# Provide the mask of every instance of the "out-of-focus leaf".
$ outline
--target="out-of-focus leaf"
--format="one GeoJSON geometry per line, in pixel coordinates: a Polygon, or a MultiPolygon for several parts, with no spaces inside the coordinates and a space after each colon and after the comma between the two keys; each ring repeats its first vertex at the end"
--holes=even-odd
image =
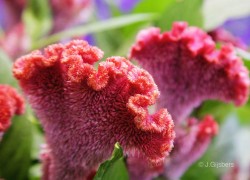
{"type": "Polygon", "coordinates": [[[240,0],[242,1],[236,0],[205,0],[204,3],[203,9],[205,21],[205,28],[208,30],[212,30],[212,29],[217,27],[223,23],[226,19],[241,17],[249,14],[250,10],[250,1],[248,0],[240,0]]]}
{"type": "Polygon", "coordinates": [[[95,22],[81,26],[75,27],[52,35],[39,41],[34,45],[33,46],[34,49],[37,49],[53,43],[57,42],[63,38],[70,38],[78,36],[82,36],[87,34],[101,32],[118,28],[126,26],[131,24],[140,22],[145,21],[156,18],[155,14],[151,14],[147,13],[145,14],[125,15],[120,17],[112,18],[107,20],[95,22]]]}
{"type": "Polygon", "coordinates": [[[132,12],[135,13],[143,13],[147,12],[156,13],[161,13],[165,10],[171,5],[177,1],[175,0],[159,0],[155,1],[149,0],[141,0],[135,7],[132,12]]]}
{"type": "Polygon", "coordinates": [[[203,105],[196,110],[195,111],[194,115],[199,117],[200,118],[204,117],[205,115],[210,114],[215,118],[217,122],[221,123],[232,111],[235,111],[235,107],[231,104],[227,104],[222,102],[210,100],[211,101],[206,101],[206,102],[202,104],[203,105]]]}
{"type": "Polygon", "coordinates": [[[201,168],[200,163],[202,163],[205,165],[208,163],[212,162],[211,155],[212,151],[209,149],[208,149],[204,156],[192,165],[185,173],[181,179],[186,180],[199,180],[202,176],[202,180],[213,180],[218,179],[218,173],[215,171],[218,169],[211,167],[202,167],[201,168]]]}
{"type": "Polygon", "coordinates": [[[161,17],[160,16],[158,20],[155,24],[163,30],[167,30],[171,28],[173,22],[176,21],[186,21],[190,24],[188,25],[194,25],[200,27],[204,26],[203,25],[203,23],[202,6],[203,0],[179,0],[172,4],[166,9],[165,10],[161,17]]]}
{"type": "Polygon", "coordinates": [[[21,116],[17,116],[13,118],[12,125],[6,133],[5,133],[3,138],[0,144],[0,177],[5,179],[6,180],[24,180],[28,179],[28,176],[31,158],[32,136],[32,127],[31,123],[29,120],[30,112],[28,111],[27,110],[25,114],[21,116]]]}
{"type": "Polygon", "coordinates": [[[17,82],[16,81],[13,77],[12,72],[12,62],[10,58],[0,49],[0,84],[8,84],[13,86],[17,86],[17,82]]]}
{"type": "Polygon", "coordinates": [[[110,159],[101,164],[94,178],[94,180],[111,180],[109,179],[116,180],[128,180],[128,172],[127,172],[123,157],[123,153],[122,148],[118,145],[120,144],[116,143],[115,146],[112,156],[110,159]]]}
{"type": "MultiPolygon", "coordinates": [[[[175,3],[175,0],[157,0],[157,4],[155,1],[149,0],[142,0],[138,2],[138,3],[132,11],[131,13],[137,14],[138,13],[143,13],[147,12],[148,13],[152,13],[156,14],[156,18],[151,20],[149,20],[146,22],[142,22],[132,26],[125,27],[123,30],[124,36],[131,38],[129,39],[134,39],[134,37],[138,30],[143,28],[143,25],[145,28],[145,25],[153,25],[155,21],[159,21],[159,19],[163,18],[163,17],[162,13],[164,12],[175,3]]],[[[126,39],[128,39],[127,37],[126,39]]]]}
{"type": "Polygon", "coordinates": [[[31,37],[33,41],[34,41],[41,37],[49,32],[52,26],[52,22],[50,10],[49,1],[47,0],[28,0],[28,5],[23,14],[23,20],[25,23],[26,30],[31,37]]]}
{"type": "Polygon", "coordinates": [[[239,121],[241,125],[250,125],[250,109],[249,105],[246,105],[240,108],[237,108],[236,111],[237,111],[238,121],[239,121]]]}
{"type": "Polygon", "coordinates": [[[34,165],[30,168],[29,173],[29,180],[40,180],[42,175],[41,169],[42,169],[40,162],[39,164],[34,165]]]}
{"type": "Polygon", "coordinates": [[[31,156],[33,160],[35,160],[39,158],[40,151],[41,149],[41,145],[45,143],[45,140],[42,132],[41,127],[37,120],[34,116],[31,116],[30,118],[33,125],[32,133],[33,137],[32,150],[31,156]]]}

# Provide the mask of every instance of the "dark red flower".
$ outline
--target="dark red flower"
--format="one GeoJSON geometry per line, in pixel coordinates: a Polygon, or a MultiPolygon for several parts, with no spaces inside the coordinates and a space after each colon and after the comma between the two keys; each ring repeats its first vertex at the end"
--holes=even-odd
{"type": "Polygon", "coordinates": [[[219,50],[215,50],[215,44],[209,35],[195,27],[187,27],[186,23],[179,22],[174,24],[171,31],[160,34],[160,29],[156,28],[152,28],[141,31],[138,36],[137,41],[131,49],[130,58],[137,60],[141,66],[147,70],[153,76],[155,81],[158,86],[161,93],[161,97],[157,103],[158,108],[166,107],[172,116],[176,124],[181,122],[186,119],[193,109],[201,104],[204,100],[213,99],[228,102],[233,102],[237,105],[241,105],[245,103],[248,97],[249,85],[248,71],[244,66],[240,58],[235,55],[233,47],[228,45],[219,50]]]}
{"type": "Polygon", "coordinates": [[[59,44],[52,45],[45,49],[43,53],[39,51],[35,51],[27,56],[22,57],[15,62],[13,71],[29,101],[41,121],[45,131],[49,152],[46,156],[45,161],[48,165],[44,168],[50,175],[44,174],[45,179],[51,179],[55,180],[72,179],[76,180],[85,178],[103,161],[111,155],[114,143],[119,142],[123,148],[125,153],[131,156],[134,154],[141,154],[147,158],[153,164],[163,162],[172,147],[174,135],[172,118],[164,108],[152,115],[148,114],[148,106],[154,104],[159,95],[158,89],[149,73],[142,69],[136,67],[123,57],[112,57],[100,63],[97,69],[94,68],[94,63],[102,57],[103,53],[99,48],[90,46],[84,41],[79,41],[75,40],[65,45],[59,44]]]}
{"type": "Polygon", "coordinates": [[[15,115],[19,115],[23,113],[24,111],[24,103],[22,97],[18,95],[16,91],[11,87],[7,85],[0,85],[0,126],[0,134],[1,134],[8,129],[11,124],[11,118],[15,115]]]}

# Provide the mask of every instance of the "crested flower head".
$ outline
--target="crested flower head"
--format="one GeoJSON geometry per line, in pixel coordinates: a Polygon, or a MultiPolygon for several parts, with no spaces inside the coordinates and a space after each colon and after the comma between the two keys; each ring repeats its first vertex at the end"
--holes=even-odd
{"type": "Polygon", "coordinates": [[[203,101],[208,99],[219,100],[226,102],[234,102],[235,105],[243,105],[247,100],[249,88],[249,84],[248,71],[244,66],[240,58],[235,55],[232,45],[225,45],[219,50],[215,50],[215,44],[211,37],[199,28],[193,27],[187,27],[187,23],[179,22],[174,24],[171,31],[160,34],[160,29],[156,28],[151,28],[141,31],[138,36],[137,41],[131,49],[130,58],[136,59],[140,65],[151,73],[155,80],[161,92],[161,97],[157,103],[158,108],[164,107],[168,109],[174,120],[177,124],[184,121],[194,108],[200,105],[203,101]]]}
{"type": "Polygon", "coordinates": [[[23,90],[36,113],[41,121],[45,131],[49,151],[44,159],[46,163],[45,172],[50,173],[43,176],[49,179],[61,180],[66,179],[84,179],[103,161],[111,155],[114,143],[119,142],[124,149],[124,152],[130,156],[136,154],[140,154],[146,157],[149,162],[156,164],[162,163],[172,148],[174,139],[173,122],[166,109],[161,109],[151,116],[148,112],[148,106],[153,105],[159,96],[159,92],[152,78],[148,72],[135,66],[123,57],[112,57],[100,63],[97,69],[94,68],[95,63],[103,56],[103,52],[96,47],[89,46],[85,41],[76,40],[64,45],[60,44],[51,45],[42,51],[35,51],[28,55],[21,57],[15,62],[13,70],[14,76],[18,79],[23,90]]]}
{"type": "Polygon", "coordinates": [[[16,91],[11,87],[7,85],[0,85],[0,126],[0,134],[1,134],[8,129],[11,124],[11,118],[15,115],[19,115],[23,113],[24,111],[24,103],[22,97],[18,95],[16,91]]]}

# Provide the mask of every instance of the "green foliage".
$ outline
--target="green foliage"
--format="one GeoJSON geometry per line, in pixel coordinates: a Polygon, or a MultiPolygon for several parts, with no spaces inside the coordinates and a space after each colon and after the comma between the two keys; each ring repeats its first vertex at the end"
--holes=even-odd
{"type": "Polygon", "coordinates": [[[143,21],[147,21],[149,19],[154,18],[154,14],[138,14],[134,15],[129,15],[113,18],[103,21],[101,21],[90,23],[86,25],[80,26],[67,30],[54,34],[39,41],[32,47],[36,49],[40,48],[59,41],[62,39],[64,39],[78,36],[82,36],[90,33],[94,33],[106,31],[126,26],[127,25],[143,21]]]}
{"type": "Polygon", "coordinates": [[[22,17],[25,24],[26,30],[30,36],[33,41],[35,41],[45,35],[51,30],[52,24],[51,14],[50,10],[49,1],[47,0],[28,0],[28,5],[23,13],[23,17],[22,17]]]}
{"type": "Polygon", "coordinates": [[[162,29],[163,30],[167,30],[171,27],[173,22],[176,21],[185,21],[189,23],[189,25],[194,25],[200,27],[204,26],[203,25],[202,6],[202,0],[191,0],[193,1],[187,0],[181,0],[179,1],[175,1],[175,3],[173,3],[167,8],[156,22],[156,25],[162,29]]]}
{"type": "Polygon", "coordinates": [[[110,159],[101,164],[94,178],[94,180],[111,180],[109,179],[116,180],[128,180],[128,173],[125,166],[122,149],[118,143],[116,143],[114,149],[112,156],[110,159]]]}
{"type": "Polygon", "coordinates": [[[12,70],[12,62],[10,58],[0,49],[0,83],[3,84],[8,84],[13,86],[17,86],[17,83],[12,74],[11,68],[12,70]]]}
{"type": "Polygon", "coordinates": [[[13,118],[12,125],[5,134],[0,144],[0,177],[4,178],[6,180],[26,180],[28,177],[28,173],[30,165],[31,159],[32,136],[32,126],[30,121],[29,120],[30,112],[26,112],[24,115],[13,118]]]}
{"type": "Polygon", "coordinates": [[[157,3],[156,1],[148,0],[141,0],[135,7],[132,12],[135,13],[140,13],[144,12],[157,13],[159,14],[165,11],[172,5],[177,1],[173,0],[157,0],[157,3]]]}

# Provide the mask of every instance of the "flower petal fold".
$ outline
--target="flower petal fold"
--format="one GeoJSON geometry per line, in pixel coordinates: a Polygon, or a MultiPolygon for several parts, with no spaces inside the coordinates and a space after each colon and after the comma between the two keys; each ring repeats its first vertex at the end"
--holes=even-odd
{"type": "Polygon", "coordinates": [[[160,29],[156,28],[151,28],[141,31],[137,37],[137,41],[132,47],[130,54],[130,59],[136,59],[142,67],[148,71],[153,77],[161,93],[161,96],[157,103],[157,108],[167,108],[173,119],[177,125],[185,120],[195,107],[199,106],[203,101],[208,99],[219,100],[226,102],[233,102],[236,106],[244,104],[247,100],[249,92],[249,82],[248,71],[244,66],[240,58],[236,56],[232,45],[225,45],[219,50],[215,49],[215,44],[211,37],[205,32],[198,28],[194,27],[188,27],[187,23],[181,22],[173,23],[173,27],[171,31],[160,34],[160,29]]]}

